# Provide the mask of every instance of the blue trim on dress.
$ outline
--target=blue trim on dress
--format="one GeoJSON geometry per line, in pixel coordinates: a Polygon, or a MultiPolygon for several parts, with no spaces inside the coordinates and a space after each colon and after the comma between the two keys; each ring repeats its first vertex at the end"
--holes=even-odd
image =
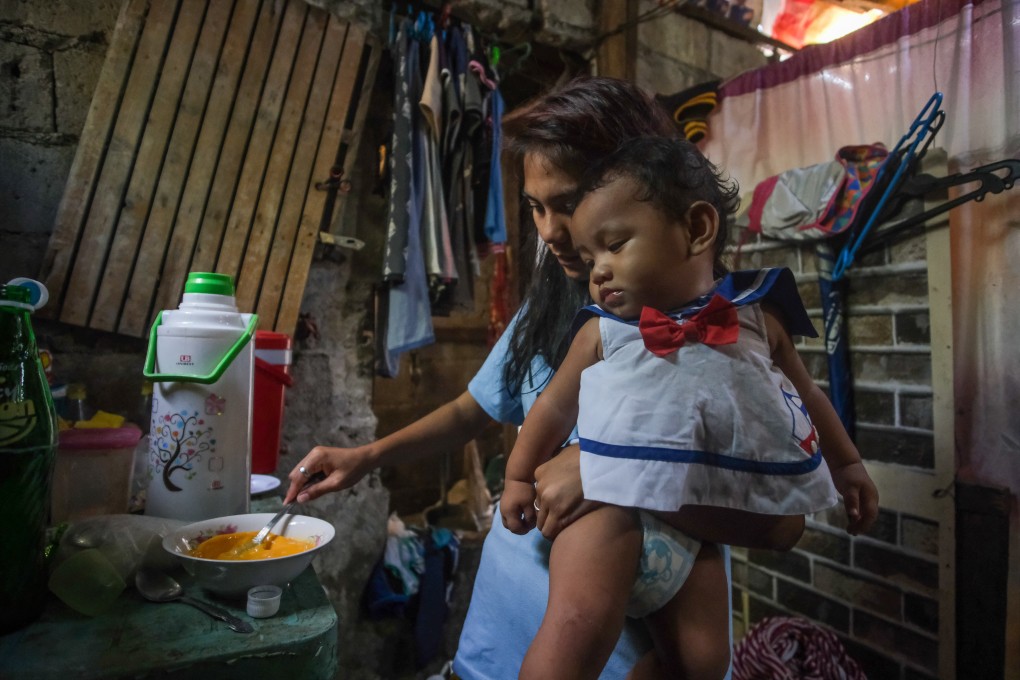
{"type": "Polygon", "coordinates": [[[729,470],[762,474],[788,476],[805,474],[813,471],[820,465],[822,458],[820,450],[810,457],[798,462],[771,462],[751,460],[702,451],[643,446],[613,445],[580,437],[580,447],[583,452],[612,458],[657,461],[672,463],[681,463],[702,464],[729,470]]]}

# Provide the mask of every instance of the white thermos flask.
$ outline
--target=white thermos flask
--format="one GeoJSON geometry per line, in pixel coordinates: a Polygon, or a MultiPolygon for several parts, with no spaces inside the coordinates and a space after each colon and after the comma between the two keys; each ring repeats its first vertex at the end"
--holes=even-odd
{"type": "Polygon", "coordinates": [[[144,375],[154,383],[150,427],[149,476],[145,505],[145,514],[189,521],[246,513],[250,511],[250,472],[254,365],[252,340],[258,316],[237,311],[232,277],[223,274],[192,272],[188,277],[179,309],[161,311],[151,328],[144,375]]]}

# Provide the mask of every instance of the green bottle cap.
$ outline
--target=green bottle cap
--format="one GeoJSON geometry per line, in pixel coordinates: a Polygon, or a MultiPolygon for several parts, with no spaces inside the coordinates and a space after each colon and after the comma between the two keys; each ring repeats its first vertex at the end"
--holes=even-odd
{"type": "Polygon", "coordinates": [[[2,285],[0,288],[0,301],[7,301],[25,304],[30,304],[32,295],[31,291],[27,288],[19,285],[2,285]]]}
{"type": "Polygon", "coordinates": [[[4,303],[9,307],[13,307],[21,309],[26,309],[30,312],[45,306],[49,298],[48,291],[43,283],[35,280],[23,277],[16,277],[5,284],[6,292],[0,293],[0,302],[4,303]],[[27,291],[27,301],[23,296],[22,291],[27,291]]]}
{"type": "Polygon", "coordinates": [[[193,272],[188,275],[184,290],[185,293],[194,293],[233,296],[235,292],[232,276],[226,274],[199,272],[193,272]]]}

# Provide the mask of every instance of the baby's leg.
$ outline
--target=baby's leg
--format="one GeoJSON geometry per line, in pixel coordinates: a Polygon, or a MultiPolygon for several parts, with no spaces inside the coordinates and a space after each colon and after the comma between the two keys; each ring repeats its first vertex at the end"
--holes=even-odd
{"type": "Polygon", "coordinates": [[[519,677],[525,679],[547,678],[555,680],[597,678],[615,646],[624,624],[626,607],[636,575],[642,542],[641,526],[636,510],[607,505],[588,513],[565,529],[553,543],[550,556],[550,590],[547,609],[540,628],[525,657],[519,677]]]}
{"type": "Polygon", "coordinates": [[[688,578],[674,597],[664,607],[645,617],[655,648],[638,662],[628,676],[628,680],[657,680],[679,678],[686,680],[718,680],[724,677],[730,663],[729,634],[729,611],[724,559],[715,544],[702,544],[688,578]]]}

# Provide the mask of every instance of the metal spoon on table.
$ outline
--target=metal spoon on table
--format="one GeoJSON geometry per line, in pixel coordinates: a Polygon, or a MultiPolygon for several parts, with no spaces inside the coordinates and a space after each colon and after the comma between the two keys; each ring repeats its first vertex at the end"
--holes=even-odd
{"type": "Polygon", "coordinates": [[[251,633],[255,631],[252,625],[218,607],[185,595],[183,588],[174,578],[162,572],[144,568],[137,570],[135,578],[135,586],[139,593],[146,599],[153,602],[164,602],[179,601],[190,605],[213,617],[226,622],[231,629],[240,633],[251,633]]]}

